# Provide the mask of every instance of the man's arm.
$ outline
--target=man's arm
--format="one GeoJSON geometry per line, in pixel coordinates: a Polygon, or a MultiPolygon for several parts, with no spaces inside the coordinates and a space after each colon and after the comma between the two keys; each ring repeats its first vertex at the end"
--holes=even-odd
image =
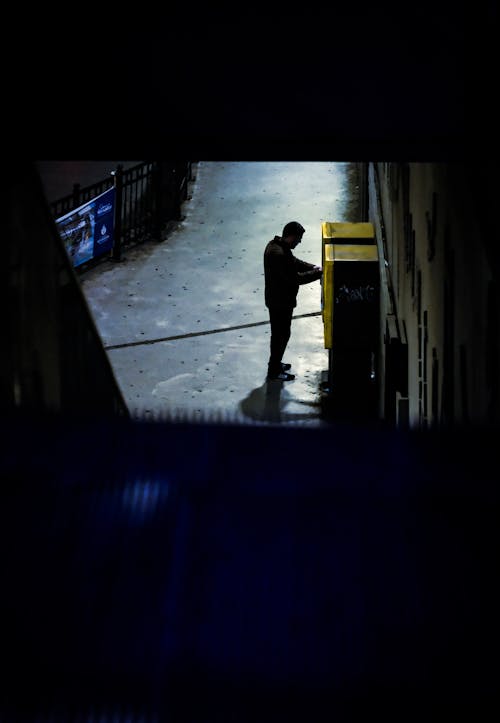
{"type": "Polygon", "coordinates": [[[294,260],[295,266],[298,272],[302,272],[314,269],[315,269],[319,268],[312,264],[297,258],[294,256],[294,260]]]}
{"type": "Polygon", "coordinates": [[[299,284],[304,284],[309,283],[321,278],[322,274],[322,268],[301,260],[294,257],[294,261],[297,272],[297,279],[299,284]]]}

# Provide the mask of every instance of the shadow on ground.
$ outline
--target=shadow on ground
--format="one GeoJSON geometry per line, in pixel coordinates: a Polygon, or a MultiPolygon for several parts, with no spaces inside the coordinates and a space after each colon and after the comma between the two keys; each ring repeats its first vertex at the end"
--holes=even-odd
{"type": "Polygon", "coordinates": [[[288,390],[284,388],[284,382],[274,380],[265,382],[261,386],[252,390],[247,397],[240,402],[240,410],[244,416],[255,421],[273,423],[282,423],[306,421],[310,422],[318,419],[317,403],[293,399],[288,390]],[[285,409],[291,402],[302,404],[311,408],[310,412],[299,413],[289,412],[285,409]]]}

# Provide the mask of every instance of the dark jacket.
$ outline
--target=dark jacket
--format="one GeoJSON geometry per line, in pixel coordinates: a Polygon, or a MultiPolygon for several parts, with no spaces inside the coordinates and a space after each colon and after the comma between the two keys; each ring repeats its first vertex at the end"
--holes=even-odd
{"type": "Polygon", "coordinates": [[[264,254],[265,289],[265,303],[267,307],[280,308],[292,308],[296,306],[296,301],[299,285],[311,282],[321,277],[321,272],[314,265],[298,259],[293,254],[289,246],[279,236],[275,236],[266,246],[264,254]]]}

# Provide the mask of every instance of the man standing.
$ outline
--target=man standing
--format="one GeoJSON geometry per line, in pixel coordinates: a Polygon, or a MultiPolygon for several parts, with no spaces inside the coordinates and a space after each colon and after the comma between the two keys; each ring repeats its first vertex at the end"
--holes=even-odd
{"type": "Polygon", "coordinates": [[[322,268],[298,259],[293,255],[292,251],[301,241],[305,230],[299,222],[291,221],[284,226],[281,237],[276,236],[267,244],[264,254],[265,292],[265,303],[269,310],[271,329],[270,356],[268,367],[267,380],[291,381],[296,376],[288,372],[292,364],[283,364],[282,358],[291,333],[291,321],[296,302],[299,285],[312,282],[322,277],[322,268]]]}

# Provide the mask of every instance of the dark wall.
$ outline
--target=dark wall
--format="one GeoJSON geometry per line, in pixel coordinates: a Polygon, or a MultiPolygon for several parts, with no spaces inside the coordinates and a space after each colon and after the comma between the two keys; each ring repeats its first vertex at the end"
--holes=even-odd
{"type": "Polygon", "coordinates": [[[48,208],[40,179],[34,166],[20,162],[9,168],[6,206],[1,289],[5,319],[6,353],[2,355],[2,408],[7,411],[28,410],[78,413],[128,414],[121,392],[117,384],[88,306],[48,208]]]}

